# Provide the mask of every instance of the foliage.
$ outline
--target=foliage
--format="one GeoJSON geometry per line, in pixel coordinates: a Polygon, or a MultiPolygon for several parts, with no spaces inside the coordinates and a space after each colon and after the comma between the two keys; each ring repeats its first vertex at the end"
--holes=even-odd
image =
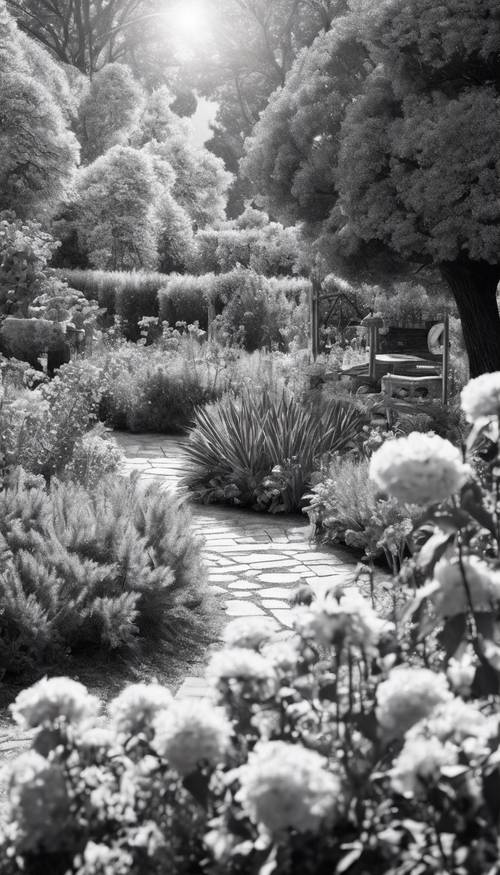
{"type": "Polygon", "coordinates": [[[126,331],[134,332],[132,336],[137,337],[137,321],[144,315],[158,315],[158,307],[154,312],[142,312],[142,302],[147,301],[149,311],[153,309],[153,298],[165,282],[165,275],[154,271],[128,271],[78,270],[60,270],[55,273],[73,287],[83,293],[88,300],[98,302],[99,306],[106,309],[109,318],[118,313],[117,306],[118,299],[122,301],[120,315],[125,321],[126,331]]]}
{"type": "Polygon", "coordinates": [[[245,169],[258,188],[267,209],[285,221],[304,220],[315,235],[320,227],[322,253],[343,259],[343,269],[353,268],[359,276],[361,262],[380,273],[411,261],[439,269],[455,297],[462,322],[472,375],[500,366],[497,338],[500,326],[495,294],[499,278],[499,213],[493,197],[495,172],[498,64],[500,40],[495,5],[491,0],[468,6],[461,0],[454,0],[443,10],[429,0],[386,0],[382,3],[361,0],[351,4],[350,14],[339,20],[298,58],[283,87],[274,94],[250,137],[245,169]]]}
{"type": "Polygon", "coordinates": [[[113,270],[155,268],[157,260],[157,238],[154,205],[159,191],[151,160],[145,153],[128,147],[116,145],[79,172],[77,183],[77,210],[76,227],[81,247],[94,267],[113,270]]]}
{"type": "Polygon", "coordinates": [[[249,268],[265,276],[285,276],[294,274],[301,255],[300,249],[301,245],[299,233],[295,227],[285,228],[280,223],[270,222],[266,214],[263,214],[266,224],[241,228],[239,220],[223,223],[217,229],[209,228],[198,232],[195,237],[196,249],[194,260],[195,267],[220,273],[227,272],[239,266],[249,268]]]}
{"type": "Polygon", "coordinates": [[[160,320],[173,325],[180,321],[190,324],[198,323],[204,331],[208,326],[208,307],[210,303],[214,304],[217,313],[222,310],[222,301],[218,300],[215,291],[215,277],[212,273],[198,276],[174,274],[168,277],[159,292],[160,320]]]}
{"type": "MultiPolygon", "coordinates": [[[[0,493],[0,529],[3,553],[0,583],[2,604],[0,644],[3,670],[17,674],[41,664],[61,660],[68,651],[133,648],[137,642],[163,641],[170,650],[186,649],[199,631],[203,610],[203,580],[199,543],[190,531],[188,510],[155,483],[143,488],[136,482],[112,475],[93,479],[91,492],[74,482],[53,481],[47,489],[42,479],[17,468],[12,471],[0,493]]],[[[78,470],[81,458],[76,454],[74,461],[78,470]]]]}
{"type": "Polygon", "coordinates": [[[319,415],[300,403],[286,391],[276,398],[271,392],[250,387],[237,398],[228,395],[214,405],[196,411],[195,424],[186,447],[189,469],[185,481],[197,499],[207,503],[218,502],[247,506],[269,512],[289,512],[299,510],[317,460],[323,453],[344,450],[354,441],[364,421],[362,411],[352,403],[333,400],[319,415]]]}
{"type": "Polygon", "coordinates": [[[7,355],[29,363],[34,368],[42,368],[38,359],[50,349],[59,348],[64,341],[65,337],[60,324],[41,318],[22,318],[6,317],[0,326],[0,348],[7,355]]]}
{"type": "Polygon", "coordinates": [[[390,496],[380,496],[368,475],[369,464],[367,459],[358,459],[353,456],[340,456],[332,459],[313,475],[311,494],[305,497],[310,501],[305,510],[313,527],[315,537],[325,543],[337,544],[342,543],[363,551],[364,557],[370,561],[382,555],[391,569],[398,571],[409,548],[409,541],[414,521],[420,513],[420,508],[402,504],[390,496]]]}
{"type": "MultiPolygon", "coordinates": [[[[166,41],[165,29],[158,28],[158,19],[146,17],[165,8],[155,0],[90,0],[83,9],[69,0],[7,0],[7,4],[23,30],[48,50],[59,62],[86,75],[91,75],[110,62],[127,63],[144,76],[150,74],[150,67],[162,60],[165,64],[169,60],[164,45],[159,58],[157,44],[166,41]],[[150,58],[140,57],[144,52],[143,41],[148,46],[150,58]]],[[[171,48],[167,40],[167,48],[171,48]]]]}
{"type": "Polygon", "coordinates": [[[216,294],[225,304],[221,319],[221,325],[233,343],[240,341],[249,352],[264,346],[270,347],[279,345],[284,338],[281,330],[286,330],[291,308],[283,292],[275,285],[272,291],[265,278],[257,275],[254,271],[238,268],[229,273],[216,276],[215,281],[216,294]]]}
{"type": "Polygon", "coordinates": [[[82,436],[73,449],[71,460],[65,467],[63,473],[64,479],[80,484],[88,491],[96,489],[102,477],[113,473],[117,474],[123,459],[121,451],[116,443],[111,439],[109,434],[102,425],[98,425],[82,436]]]}
{"type": "Polygon", "coordinates": [[[0,445],[6,464],[12,467],[20,465],[28,472],[41,475],[48,480],[54,474],[60,475],[71,461],[76,447],[82,437],[96,421],[101,391],[101,375],[99,369],[88,363],[75,361],[63,366],[55,378],[34,390],[21,393],[12,399],[5,399],[1,408],[2,426],[0,445]]]}
{"type": "Polygon", "coordinates": [[[100,409],[100,415],[108,425],[136,432],[180,433],[185,431],[191,423],[195,408],[219,396],[217,361],[211,362],[209,357],[203,357],[199,341],[199,328],[191,326],[183,336],[178,329],[165,329],[161,346],[135,346],[131,344],[123,344],[99,360],[103,370],[103,388],[100,409]]]}
{"type": "Polygon", "coordinates": [[[142,90],[127,66],[117,63],[108,63],[92,77],[87,93],[79,106],[79,130],[82,149],[82,157],[85,163],[90,163],[116,145],[128,145],[131,136],[138,125],[143,101],[142,90]]]}
{"type": "Polygon", "coordinates": [[[159,224],[159,232],[158,245],[159,259],[158,266],[161,271],[167,273],[180,270],[186,267],[191,259],[194,243],[192,224],[188,214],[182,206],[176,202],[170,192],[165,192],[160,199],[156,211],[159,224]]]}
{"type": "Polygon", "coordinates": [[[78,156],[78,144],[68,127],[62,111],[41,79],[35,77],[29,67],[29,60],[23,52],[23,42],[18,38],[17,29],[2,0],[0,7],[0,114],[2,121],[0,136],[0,210],[14,209],[19,217],[33,219],[49,216],[68,189],[78,156]]]}
{"type": "Polygon", "coordinates": [[[17,219],[13,213],[5,212],[0,214],[0,315],[11,315],[27,316],[30,305],[36,297],[46,291],[48,284],[47,265],[57,245],[51,236],[43,230],[39,223],[17,219]]]}

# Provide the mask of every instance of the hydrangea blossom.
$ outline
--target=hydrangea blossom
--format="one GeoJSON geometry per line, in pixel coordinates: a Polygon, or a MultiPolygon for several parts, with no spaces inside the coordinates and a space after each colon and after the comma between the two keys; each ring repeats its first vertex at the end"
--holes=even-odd
{"type": "Polygon", "coordinates": [[[380,684],[377,690],[377,718],[386,738],[402,738],[411,726],[428,716],[437,705],[449,701],[452,697],[445,676],[424,668],[402,666],[398,666],[392,669],[387,679],[380,684]]]}
{"type": "Polygon", "coordinates": [[[260,646],[271,638],[277,625],[269,618],[243,617],[235,619],[228,624],[224,630],[223,639],[226,645],[230,647],[237,647],[258,650],[260,646]]]}
{"type": "Polygon", "coordinates": [[[222,691],[228,684],[234,686],[235,683],[243,683],[247,686],[251,686],[254,694],[264,696],[272,694],[276,686],[276,673],[271,663],[260,654],[253,650],[246,648],[227,648],[213,655],[207,669],[207,678],[212,685],[222,691]]]}
{"type": "Polygon", "coordinates": [[[296,609],[295,626],[303,637],[313,639],[318,643],[326,646],[345,641],[350,644],[366,650],[372,649],[378,642],[382,634],[392,628],[391,624],[379,618],[369,604],[357,590],[351,589],[338,595],[326,592],[313,601],[309,607],[296,609]]]}
{"type": "Polygon", "coordinates": [[[467,697],[470,693],[471,686],[477,669],[477,659],[471,649],[467,649],[460,658],[453,658],[449,660],[447,670],[448,679],[454,691],[460,695],[467,697]]]}
{"type": "Polygon", "coordinates": [[[428,504],[442,501],[461,488],[469,477],[469,467],[463,463],[459,450],[448,441],[436,435],[413,432],[409,436],[385,442],[372,456],[369,469],[370,477],[379,488],[403,502],[421,504],[428,504]]]}
{"type": "Polygon", "coordinates": [[[455,765],[458,761],[458,749],[455,745],[448,742],[444,743],[436,738],[415,737],[407,740],[391,771],[391,783],[395,791],[405,796],[410,797],[425,795],[427,785],[437,783],[441,775],[442,767],[455,765]]]}
{"type": "Polygon", "coordinates": [[[20,835],[18,845],[21,851],[35,851],[42,842],[47,851],[60,849],[64,844],[64,827],[67,820],[69,808],[69,800],[63,771],[58,764],[52,763],[34,751],[29,751],[20,755],[11,766],[9,795],[12,808],[15,815],[20,835]]]}
{"type": "Polygon", "coordinates": [[[325,822],[331,822],[338,806],[341,789],[339,778],[327,769],[326,760],[319,754],[306,748],[281,741],[271,741],[258,744],[250,754],[247,763],[237,770],[241,786],[236,798],[253,821],[273,834],[291,827],[301,832],[318,832],[325,822]]]}
{"type": "Polygon", "coordinates": [[[153,721],[157,714],[169,708],[174,700],[168,689],[156,683],[150,684],[139,683],[130,686],[125,689],[110,703],[109,710],[112,724],[118,733],[130,737],[151,730],[153,721]]]}
{"type": "Polygon", "coordinates": [[[113,872],[113,875],[128,875],[132,868],[134,861],[131,853],[123,848],[117,847],[113,848],[101,843],[96,843],[90,840],[86,846],[81,857],[77,861],[79,866],[78,875],[108,875],[113,872]]]}
{"type": "Polygon", "coordinates": [[[461,392],[461,406],[468,420],[472,422],[476,421],[479,417],[487,417],[500,414],[500,372],[485,373],[475,378],[470,380],[461,392]]]}
{"type": "Polygon", "coordinates": [[[14,720],[23,727],[28,728],[48,727],[63,721],[74,725],[95,717],[99,710],[99,700],[88,693],[84,685],[65,677],[57,677],[49,679],[44,678],[32,686],[22,691],[17,697],[11,709],[14,720]]]}
{"type": "Polygon", "coordinates": [[[492,570],[489,565],[476,556],[464,557],[461,564],[456,560],[450,562],[446,559],[441,559],[436,565],[434,571],[434,583],[429,589],[429,597],[439,614],[444,617],[450,617],[460,613],[465,613],[469,608],[469,601],[463,578],[464,573],[474,611],[490,611],[500,600],[500,572],[492,570]]]}
{"type": "Polygon", "coordinates": [[[436,738],[441,742],[452,742],[463,751],[474,757],[480,756],[488,750],[488,740],[497,734],[498,728],[498,717],[484,715],[474,704],[464,702],[461,698],[455,697],[435,708],[428,717],[420,721],[410,728],[406,735],[407,741],[418,737],[429,738],[436,738]]]}
{"type": "Polygon", "coordinates": [[[157,717],[155,721],[155,735],[153,745],[159,754],[167,759],[170,765],[182,775],[187,775],[196,770],[200,763],[207,762],[213,767],[222,761],[229,746],[232,731],[231,726],[221,709],[215,707],[204,701],[192,702],[188,701],[175,701],[170,709],[157,717]]]}

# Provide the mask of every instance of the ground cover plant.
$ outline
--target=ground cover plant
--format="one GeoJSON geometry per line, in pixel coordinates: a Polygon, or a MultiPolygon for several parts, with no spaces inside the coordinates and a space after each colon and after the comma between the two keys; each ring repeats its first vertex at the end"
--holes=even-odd
{"type": "Polygon", "coordinates": [[[301,509],[303,496],[318,458],[324,453],[344,450],[355,441],[365,420],[363,410],[351,402],[335,399],[319,411],[306,404],[302,404],[288,391],[276,394],[269,390],[248,387],[237,398],[230,394],[210,406],[196,411],[194,428],[190,433],[186,451],[188,470],[185,481],[196,499],[207,503],[222,502],[272,512],[293,512],[301,509]]]}
{"type": "Polygon", "coordinates": [[[292,629],[286,639],[260,620],[236,619],[225,628],[223,649],[213,654],[207,668],[207,701],[177,701],[156,684],[131,686],[111,702],[103,723],[97,701],[81,686],[61,677],[43,681],[19,695],[12,712],[20,726],[35,729],[32,749],[18,757],[11,767],[9,827],[1,840],[2,872],[16,872],[88,875],[109,870],[135,875],[166,872],[224,875],[371,873],[376,875],[497,874],[500,825],[499,723],[500,667],[498,640],[499,580],[498,435],[500,372],[474,379],[462,393],[463,408],[472,425],[466,460],[452,444],[436,435],[415,433],[385,442],[372,456],[369,473],[376,487],[399,502],[418,504],[422,512],[414,527],[415,556],[391,582],[397,594],[388,613],[380,614],[377,592],[367,600],[354,588],[326,584],[321,591],[298,588],[292,629]]]}

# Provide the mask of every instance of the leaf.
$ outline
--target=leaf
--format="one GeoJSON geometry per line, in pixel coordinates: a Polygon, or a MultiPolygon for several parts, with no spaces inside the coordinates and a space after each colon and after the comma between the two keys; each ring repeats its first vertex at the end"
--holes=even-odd
{"type": "Polygon", "coordinates": [[[272,875],[272,873],[276,871],[277,867],[277,846],[274,844],[268,857],[258,871],[258,875],[272,875]]]}
{"type": "Polygon", "coordinates": [[[426,570],[431,573],[436,563],[444,554],[452,541],[454,536],[454,532],[448,532],[438,531],[431,536],[422,547],[419,552],[416,561],[417,569],[426,570]]]}
{"type": "Polygon", "coordinates": [[[466,618],[466,614],[460,613],[446,620],[442,630],[439,636],[441,642],[445,650],[447,660],[449,660],[456,652],[460,645],[465,639],[467,629],[466,618]]]}
{"type": "Polygon", "coordinates": [[[451,779],[463,776],[465,774],[469,771],[469,767],[464,765],[454,764],[455,765],[441,766],[441,774],[445,777],[451,779]]]}
{"type": "Polygon", "coordinates": [[[335,870],[336,875],[341,875],[341,873],[347,872],[352,865],[359,860],[363,852],[363,846],[358,846],[352,850],[342,858],[338,864],[335,870]]]}
{"type": "Polygon", "coordinates": [[[210,776],[198,770],[189,775],[186,776],[183,781],[183,785],[191,794],[196,801],[206,810],[208,809],[208,804],[210,796],[209,790],[210,776]]]}
{"type": "Polygon", "coordinates": [[[483,775],[483,796],[494,823],[498,823],[500,816],[500,773],[498,769],[495,769],[483,775]]]}

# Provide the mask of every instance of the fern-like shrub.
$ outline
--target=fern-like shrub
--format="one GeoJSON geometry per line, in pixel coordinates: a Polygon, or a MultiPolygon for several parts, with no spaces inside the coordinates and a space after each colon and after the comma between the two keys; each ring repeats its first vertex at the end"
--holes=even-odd
{"type": "Polygon", "coordinates": [[[302,506],[302,498],[310,484],[310,476],[322,454],[344,450],[355,441],[364,424],[364,413],[354,404],[334,399],[318,414],[285,391],[278,398],[270,392],[247,389],[238,399],[228,394],[217,403],[196,411],[195,424],[186,447],[189,466],[186,482],[196,499],[205,503],[218,502],[241,505],[275,513],[299,511],[302,506]]]}
{"type": "Polygon", "coordinates": [[[49,487],[39,478],[17,467],[6,478],[0,493],[0,662],[3,672],[18,674],[34,666],[59,662],[69,652],[89,652],[104,648],[115,650],[135,648],[142,643],[161,642],[173,653],[183,653],[201,633],[205,614],[204,574],[200,556],[200,542],[191,532],[189,512],[182,503],[155,483],[142,487],[137,481],[110,475],[93,484],[91,492],[77,484],[53,479],[49,487]]]}
{"type": "Polygon", "coordinates": [[[408,547],[408,541],[415,521],[422,512],[417,506],[404,504],[389,496],[380,496],[374,484],[369,477],[369,461],[364,458],[360,460],[348,455],[334,457],[313,476],[313,488],[307,498],[309,503],[305,510],[313,526],[316,539],[324,543],[348,545],[362,551],[366,559],[374,559],[381,556],[393,570],[398,570],[408,547]]]}

